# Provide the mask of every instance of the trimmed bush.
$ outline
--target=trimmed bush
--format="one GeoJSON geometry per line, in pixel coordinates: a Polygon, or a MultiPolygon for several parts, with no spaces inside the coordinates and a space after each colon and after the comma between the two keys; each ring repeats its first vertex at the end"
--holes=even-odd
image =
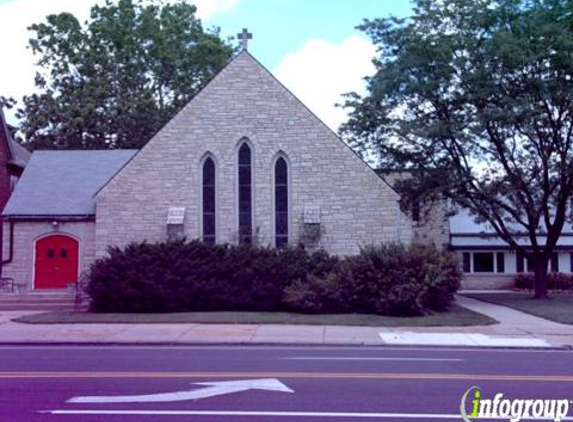
{"type": "Polygon", "coordinates": [[[339,312],[370,313],[388,315],[421,315],[429,312],[447,310],[454,298],[454,294],[460,286],[461,275],[457,263],[451,254],[432,247],[419,245],[407,246],[392,244],[376,247],[372,246],[363,248],[359,255],[345,258],[336,270],[324,278],[312,277],[305,283],[301,278],[285,289],[285,301],[292,309],[307,312],[339,312]]]}
{"type": "Polygon", "coordinates": [[[391,245],[364,248],[359,255],[341,260],[322,251],[309,254],[302,248],[275,249],[225,245],[208,245],[198,241],[149,244],[145,243],[133,243],[124,248],[110,248],[107,256],[96,261],[90,269],[86,291],[90,297],[92,309],[97,312],[172,312],[195,311],[289,311],[331,313],[370,313],[390,315],[418,315],[431,311],[440,311],[448,308],[458,287],[461,275],[451,255],[430,247],[391,245]]]}
{"type": "MultiPolygon", "coordinates": [[[[548,290],[554,290],[573,291],[573,274],[568,274],[557,272],[550,272],[548,275],[548,290]]],[[[534,290],[535,286],[535,278],[534,273],[520,273],[514,277],[514,285],[516,289],[527,290],[534,290]]]]}
{"type": "Polygon", "coordinates": [[[90,297],[92,309],[98,312],[169,312],[231,310],[274,311],[284,309],[282,299],[285,286],[299,279],[305,279],[308,274],[324,275],[337,265],[338,260],[322,252],[309,255],[301,248],[289,248],[281,250],[270,248],[254,248],[246,246],[208,245],[198,241],[191,242],[145,243],[133,243],[122,249],[113,247],[108,250],[108,256],[98,260],[91,266],[86,291],[90,297]]]}

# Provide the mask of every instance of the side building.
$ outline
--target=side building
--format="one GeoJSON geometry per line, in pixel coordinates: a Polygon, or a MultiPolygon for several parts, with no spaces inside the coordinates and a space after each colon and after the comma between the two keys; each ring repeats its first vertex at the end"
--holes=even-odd
{"type": "MultiPolygon", "coordinates": [[[[532,264],[508,244],[497,236],[492,227],[484,223],[479,225],[467,210],[460,210],[457,214],[450,218],[450,249],[457,254],[464,273],[463,287],[469,289],[501,289],[512,288],[514,284],[514,279],[517,274],[533,271],[532,264]]],[[[548,270],[552,272],[573,273],[573,227],[568,223],[564,229],[555,251],[551,257],[548,270]]],[[[527,248],[530,244],[528,237],[524,235],[517,238],[519,244],[527,248]]],[[[546,241],[544,236],[540,235],[537,240],[542,244],[546,241]]]]}
{"type": "Polygon", "coordinates": [[[95,193],[136,153],[135,149],[110,151],[34,151],[22,177],[3,212],[3,224],[4,228],[3,249],[4,277],[11,282],[13,293],[24,293],[36,290],[49,290],[66,289],[68,284],[76,283],[79,276],[95,260],[95,193]]]}
{"type": "MultiPolygon", "coordinates": [[[[412,233],[412,241],[424,244],[430,244],[448,249],[456,254],[463,274],[462,289],[488,290],[493,289],[511,289],[514,285],[514,279],[519,273],[533,272],[532,263],[499,237],[490,225],[477,223],[468,210],[460,209],[452,216],[445,200],[429,201],[421,195],[409,204],[407,212],[413,222],[412,233]]],[[[567,224],[559,241],[556,250],[551,257],[548,270],[552,272],[573,273],[573,225],[567,224]]],[[[376,171],[400,192],[400,183],[411,178],[411,171],[380,169],[376,171]]],[[[518,242],[526,248],[530,245],[528,237],[524,235],[517,238],[518,242]]],[[[541,234],[538,239],[541,244],[546,241],[541,234]]]]}

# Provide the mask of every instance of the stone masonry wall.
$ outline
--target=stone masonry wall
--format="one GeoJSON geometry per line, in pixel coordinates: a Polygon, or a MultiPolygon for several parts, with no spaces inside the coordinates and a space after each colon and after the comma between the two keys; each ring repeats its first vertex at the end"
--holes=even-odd
{"type": "Polygon", "coordinates": [[[217,174],[217,242],[238,242],[237,191],[237,154],[242,138],[248,138],[253,153],[253,226],[260,244],[273,244],[274,199],[274,162],[279,154],[286,155],[289,165],[289,242],[297,243],[300,231],[300,223],[305,207],[320,207],[322,230],[320,245],[333,254],[355,254],[362,245],[392,241],[411,242],[411,221],[398,209],[398,195],[313,114],[307,109],[250,55],[243,51],[144,147],[96,196],[96,232],[97,256],[104,254],[108,245],[122,246],[132,241],[162,241],[166,239],[166,219],[169,206],[183,206],[186,210],[184,231],[188,239],[201,237],[201,165],[207,153],[215,159],[217,174]]]}
{"type": "MultiPolygon", "coordinates": [[[[79,240],[79,274],[90,267],[95,258],[95,225],[94,221],[82,222],[59,222],[59,227],[55,230],[51,222],[44,222],[15,222],[14,231],[13,259],[11,263],[4,265],[2,277],[12,278],[16,284],[26,291],[31,291],[34,287],[34,250],[36,240],[49,234],[60,234],[69,235],[79,240]]],[[[10,247],[10,222],[3,222],[3,260],[8,258],[10,247]]]]}
{"type": "MultiPolygon", "coordinates": [[[[413,221],[412,226],[413,236],[412,241],[425,244],[432,244],[438,247],[447,247],[450,241],[449,234],[449,220],[447,214],[447,208],[445,200],[439,201],[427,202],[421,201],[420,206],[420,216],[419,221],[413,221]]],[[[404,180],[411,177],[410,173],[405,171],[395,171],[383,176],[388,183],[393,186],[400,180],[404,180]]]]}
{"type": "Polygon", "coordinates": [[[474,290],[488,290],[511,289],[514,287],[514,279],[516,274],[470,274],[464,273],[461,284],[461,289],[474,290]]]}

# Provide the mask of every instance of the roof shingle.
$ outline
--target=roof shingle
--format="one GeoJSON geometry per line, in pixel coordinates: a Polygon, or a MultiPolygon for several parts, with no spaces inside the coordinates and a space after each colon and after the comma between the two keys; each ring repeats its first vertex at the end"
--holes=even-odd
{"type": "Polygon", "coordinates": [[[94,194],[134,156],[137,150],[68,150],[66,151],[35,151],[32,156],[3,213],[4,216],[28,216],[32,217],[49,216],[86,216],[95,215],[95,207],[94,194]]]}

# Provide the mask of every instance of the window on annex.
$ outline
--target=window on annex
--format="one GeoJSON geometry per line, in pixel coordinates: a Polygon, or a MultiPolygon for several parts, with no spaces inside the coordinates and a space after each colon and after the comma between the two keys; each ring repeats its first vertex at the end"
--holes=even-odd
{"type": "Polygon", "coordinates": [[[550,271],[553,272],[558,272],[559,270],[559,256],[557,252],[553,252],[550,258],[550,271]]]}
{"type": "Polygon", "coordinates": [[[463,272],[466,273],[470,273],[471,271],[471,253],[469,252],[464,252],[463,255],[463,272]]]}
{"type": "Polygon", "coordinates": [[[478,273],[494,273],[494,252],[473,252],[473,272],[478,273]]]}
{"type": "Polygon", "coordinates": [[[462,252],[462,269],[464,273],[505,273],[505,252],[468,252],[462,252]]]}
{"type": "MultiPolygon", "coordinates": [[[[535,271],[533,260],[527,258],[520,254],[517,254],[517,272],[520,273],[526,271],[531,273],[535,271]]],[[[548,265],[548,270],[552,272],[559,272],[559,256],[558,252],[553,252],[550,258],[548,265]]],[[[573,269],[573,263],[572,266],[573,269]]]]}
{"type": "Polygon", "coordinates": [[[499,273],[504,273],[505,271],[505,256],[504,252],[497,252],[496,255],[496,272],[499,273]]]}

